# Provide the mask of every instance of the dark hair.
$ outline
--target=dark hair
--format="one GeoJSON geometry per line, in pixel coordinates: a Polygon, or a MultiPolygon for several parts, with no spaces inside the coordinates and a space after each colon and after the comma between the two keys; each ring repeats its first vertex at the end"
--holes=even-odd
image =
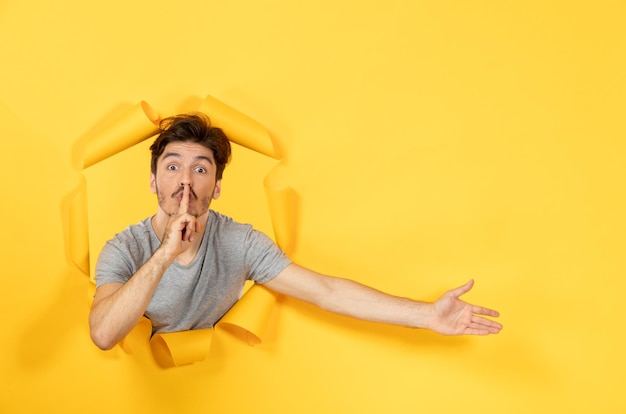
{"type": "Polygon", "coordinates": [[[151,172],[156,175],[156,169],[158,158],[164,152],[165,148],[169,143],[176,142],[190,142],[197,143],[207,148],[212,151],[216,164],[216,180],[221,179],[224,170],[230,159],[231,153],[231,147],[228,139],[222,129],[212,126],[209,117],[202,113],[192,113],[173,116],[163,119],[159,125],[161,132],[149,149],[152,151],[151,166],[151,172]]]}

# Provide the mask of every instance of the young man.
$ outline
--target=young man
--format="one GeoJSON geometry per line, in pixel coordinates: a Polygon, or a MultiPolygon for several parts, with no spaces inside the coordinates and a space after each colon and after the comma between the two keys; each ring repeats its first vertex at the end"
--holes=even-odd
{"type": "Polygon", "coordinates": [[[153,333],[205,328],[214,325],[238,299],[246,280],[251,280],[279,293],[312,303],[326,310],[366,320],[432,330],[447,335],[473,334],[482,335],[498,333],[503,326],[481,315],[497,317],[496,311],[466,303],[458,298],[471,289],[473,282],[447,292],[434,303],[426,303],[389,295],[350,280],[323,275],[291,262],[269,238],[248,225],[237,223],[227,217],[209,209],[211,201],[220,195],[222,173],[230,157],[230,144],[222,130],[211,126],[208,118],[200,113],[168,118],[161,123],[162,132],[151,147],[151,189],[158,197],[158,208],[156,214],[116,235],[102,250],[96,268],[97,287],[90,315],[91,340],[102,349],[110,349],[130,332],[144,314],[153,323],[153,333]]]}

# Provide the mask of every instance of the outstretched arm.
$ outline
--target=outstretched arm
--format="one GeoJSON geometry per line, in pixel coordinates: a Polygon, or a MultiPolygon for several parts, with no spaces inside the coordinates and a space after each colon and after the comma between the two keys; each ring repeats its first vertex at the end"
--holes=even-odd
{"type": "Polygon", "coordinates": [[[309,302],[329,311],[365,320],[417,328],[423,328],[447,335],[473,334],[478,335],[497,334],[503,326],[485,317],[486,316],[495,317],[499,316],[497,311],[469,304],[460,299],[461,295],[468,292],[473,286],[473,281],[445,293],[434,304],[390,295],[350,280],[323,275],[292,263],[273,280],[264,285],[271,290],[309,302]]]}

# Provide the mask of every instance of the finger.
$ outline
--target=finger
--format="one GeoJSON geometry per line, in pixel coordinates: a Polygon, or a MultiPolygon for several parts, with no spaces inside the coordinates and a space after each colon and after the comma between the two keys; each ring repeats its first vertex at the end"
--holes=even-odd
{"type": "Polygon", "coordinates": [[[496,317],[500,316],[500,315],[498,311],[482,307],[473,305],[472,308],[472,313],[482,315],[484,315],[496,317]]]}
{"type": "Polygon", "coordinates": [[[179,214],[184,214],[188,212],[189,203],[189,199],[190,187],[191,186],[185,185],[183,187],[183,192],[181,201],[179,206],[178,213],[179,214]]]}
{"type": "Polygon", "coordinates": [[[187,214],[185,218],[186,218],[185,226],[182,233],[182,237],[183,241],[191,241],[195,228],[195,221],[196,223],[195,217],[192,216],[187,214]]]}
{"type": "Polygon", "coordinates": [[[500,329],[496,327],[491,327],[471,324],[471,325],[465,328],[463,332],[464,334],[479,335],[483,335],[498,334],[500,331],[500,329]]]}
{"type": "Polygon", "coordinates": [[[502,325],[499,323],[482,317],[474,316],[471,321],[469,326],[473,328],[484,329],[488,330],[491,333],[497,333],[502,329],[502,325]]]}
{"type": "Polygon", "coordinates": [[[465,329],[463,333],[465,334],[474,335],[483,335],[496,334],[499,332],[497,331],[492,331],[489,329],[469,327],[465,329]]]}
{"type": "Polygon", "coordinates": [[[189,241],[192,242],[195,238],[196,233],[200,233],[203,231],[203,227],[201,223],[197,221],[196,220],[193,224],[193,230],[194,230],[189,236],[189,241]]]}

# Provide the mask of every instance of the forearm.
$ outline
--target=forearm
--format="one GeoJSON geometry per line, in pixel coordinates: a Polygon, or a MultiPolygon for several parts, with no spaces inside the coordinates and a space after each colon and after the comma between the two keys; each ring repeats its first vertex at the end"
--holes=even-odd
{"type": "Polygon", "coordinates": [[[128,282],[116,288],[109,288],[105,285],[98,289],[103,289],[102,296],[97,291],[90,314],[90,327],[92,339],[97,346],[103,349],[110,349],[130,332],[144,314],[154,292],[167,268],[172,263],[173,259],[158,248],[153,256],[130,278],[128,282]],[[114,290],[110,293],[106,290],[114,290]]]}
{"type": "Polygon", "coordinates": [[[328,287],[326,294],[321,295],[316,299],[316,304],[323,309],[348,316],[370,321],[416,328],[429,328],[432,322],[433,314],[433,304],[413,300],[388,294],[347,279],[329,277],[327,281],[328,287]]]}

